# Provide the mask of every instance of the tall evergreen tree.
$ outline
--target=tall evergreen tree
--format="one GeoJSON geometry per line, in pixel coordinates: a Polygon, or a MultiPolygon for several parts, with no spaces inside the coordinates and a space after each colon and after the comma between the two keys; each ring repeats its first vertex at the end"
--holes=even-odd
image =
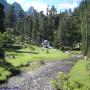
{"type": "Polygon", "coordinates": [[[88,19],[87,15],[88,16],[87,8],[88,10],[87,4],[87,0],[83,0],[81,3],[80,10],[81,8],[81,27],[82,41],[82,49],[84,56],[86,56],[88,52],[88,24],[87,17],[88,19]]]}
{"type": "Polygon", "coordinates": [[[9,28],[14,28],[16,20],[17,20],[16,17],[16,15],[14,10],[14,6],[12,4],[9,9],[9,10],[6,15],[7,23],[7,24],[9,28]]]}
{"type": "Polygon", "coordinates": [[[4,21],[4,16],[5,18],[4,11],[4,7],[1,3],[0,5],[0,31],[1,33],[5,32],[4,21]]]}
{"type": "Polygon", "coordinates": [[[38,45],[40,41],[40,36],[39,29],[39,25],[38,21],[39,23],[38,17],[38,13],[36,12],[34,12],[33,17],[33,22],[32,20],[33,24],[32,35],[32,39],[33,43],[36,43],[38,45]]]}
{"type": "Polygon", "coordinates": [[[5,54],[3,48],[2,50],[5,39],[4,41],[5,38],[5,35],[3,33],[5,32],[4,21],[3,23],[4,17],[4,7],[1,3],[0,6],[0,58],[5,58],[5,54]]]}

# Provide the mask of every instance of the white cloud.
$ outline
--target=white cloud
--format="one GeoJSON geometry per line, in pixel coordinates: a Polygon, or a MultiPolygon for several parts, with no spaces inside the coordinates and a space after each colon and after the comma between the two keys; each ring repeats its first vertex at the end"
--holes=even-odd
{"type": "Polygon", "coordinates": [[[43,13],[46,14],[47,4],[40,2],[34,2],[30,3],[27,3],[25,6],[27,9],[32,6],[39,12],[41,11],[45,12],[43,13]]]}
{"type": "Polygon", "coordinates": [[[68,3],[60,3],[58,6],[59,9],[72,9],[73,10],[76,6],[77,8],[77,3],[74,1],[78,1],[76,0],[73,1],[75,2],[71,3],[72,4],[68,3]]]}

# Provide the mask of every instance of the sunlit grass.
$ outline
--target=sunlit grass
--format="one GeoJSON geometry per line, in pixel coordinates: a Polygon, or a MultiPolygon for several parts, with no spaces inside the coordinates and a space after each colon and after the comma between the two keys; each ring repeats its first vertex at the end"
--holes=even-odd
{"type": "Polygon", "coordinates": [[[49,49],[49,53],[46,53],[46,50],[48,49],[43,50],[39,47],[34,46],[32,47],[36,49],[32,51],[30,48],[27,48],[19,50],[16,52],[14,51],[10,52],[6,52],[9,54],[15,55],[15,56],[14,60],[12,57],[11,59],[9,58],[6,60],[15,66],[25,65],[30,62],[33,61],[46,60],[55,60],[59,59],[57,60],[65,59],[70,57],[70,54],[66,54],[61,51],[54,49],[49,49]],[[18,52],[19,51],[21,52],[18,52]]]}
{"type": "Polygon", "coordinates": [[[85,60],[81,60],[77,62],[77,63],[72,69],[69,74],[70,79],[69,79],[74,88],[74,90],[90,90],[90,75],[87,69],[86,62],[85,60]]]}
{"type": "Polygon", "coordinates": [[[81,54],[81,51],[71,51],[72,54],[81,54]]]}
{"type": "Polygon", "coordinates": [[[0,80],[1,82],[7,80],[7,77],[11,75],[12,73],[3,67],[0,66],[0,80]]]}

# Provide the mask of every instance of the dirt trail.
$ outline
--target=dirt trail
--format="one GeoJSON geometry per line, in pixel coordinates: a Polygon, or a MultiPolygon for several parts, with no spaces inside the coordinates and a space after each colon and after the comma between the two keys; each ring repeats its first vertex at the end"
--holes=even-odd
{"type": "Polygon", "coordinates": [[[45,62],[47,63],[34,71],[20,74],[21,75],[15,76],[11,78],[5,83],[2,85],[0,85],[0,90],[53,90],[52,85],[51,87],[50,81],[56,77],[57,73],[61,72],[61,71],[65,73],[69,72],[69,71],[71,68],[80,57],[81,59],[81,56],[77,55],[79,56],[74,56],[71,58],[67,60],[59,61],[60,60],[51,62],[45,62]]]}

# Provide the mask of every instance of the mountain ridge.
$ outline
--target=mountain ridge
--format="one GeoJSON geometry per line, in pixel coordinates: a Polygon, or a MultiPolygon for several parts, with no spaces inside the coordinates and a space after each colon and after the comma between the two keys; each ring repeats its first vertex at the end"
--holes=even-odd
{"type": "Polygon", "coordinates": [[[35,7],[32,6],[25,12],[22,7],[19,3],[15,2],[11,4],[8,3],[7,0],[0,0],[0,2],[3,6],[4,4],[4,9],[5,13],[7,13],[11,5],[13,5],[15,9],[14,8],[15,12],[15,13],[18,17],[18,13],[22,10],[25,14],[26,15],[30,15],[34,13],[34,12],[38,12],[33,8],[35,7]]]}

